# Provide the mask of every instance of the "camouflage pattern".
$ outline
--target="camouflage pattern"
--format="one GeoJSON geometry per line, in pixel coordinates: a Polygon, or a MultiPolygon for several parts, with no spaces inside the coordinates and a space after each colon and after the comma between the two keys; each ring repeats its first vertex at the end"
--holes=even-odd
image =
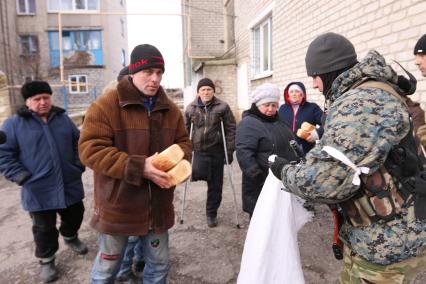
{"type": "Polygon", "coordinates": [[[424,252],[418,256],[389,265],[373,264],[356,255],[352,255],[350,249],[344,249],[343,270],[337,282],[343,284],[376,283],[396,284],[407,283],[411,283],[414,279],[416,274],[424,269],[426,265],[426,252],[424,252]]]}
{"type": "MultiPolygon", "coordinates": [[[[335,148],[344,154],[359,167],[370,167],[370,174],[377,170],[384,162],[390,149],[400,141],[410,131],[410,124],[408,111],[406,107],[398,98],[383,90],[375,88],[351,89],[353,85],[368,77],[394,84],[397,82],[397,74],[385,61],[383,57],[375,51],[370,51],[363,61],[338,76],[326,96],[329,103],[329,111],[324,127],[325,131],[319,143],[307,154],[305,162],[287,165],[283,168],[282,179],[286,190],[309,200],[330,204],[350,199],[360,188],[353,184],[354,171],[344,164],[328,155],[322,148],[327,145],[335,148]]],[[[414,214],[414,208],[405,206],[401,210],[401,214],[393,220],[388,222],[374,223],[364,227],[355,228],[348,224],[344,224],[341,231],[341,238],[357,254],[372,263],[386,265],[419,255],[426,242],[426,222],[415,219],[414,214]]]]}

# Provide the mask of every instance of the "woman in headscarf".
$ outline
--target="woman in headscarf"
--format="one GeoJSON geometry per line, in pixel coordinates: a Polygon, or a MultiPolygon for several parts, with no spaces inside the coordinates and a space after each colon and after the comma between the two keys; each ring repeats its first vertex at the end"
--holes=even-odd
{"type": "Polygon", "coordinates": [[[242,173],[242,195],[243,211],[247,212],[251,218],[258,198],[268,173],[268,157],[273,154],[283,157],[289,160],[296,160],[296,154],[290,146],[289,141],[295,139],[291,130],[284,122],[280,120],[277,113],[280,96],[279,88],[275,84],[266,83],[256,88],[251,97],[253,102],[250,108],[243,113],[241,122],[237,125],[236,138],[236,154],[242,173]]]}

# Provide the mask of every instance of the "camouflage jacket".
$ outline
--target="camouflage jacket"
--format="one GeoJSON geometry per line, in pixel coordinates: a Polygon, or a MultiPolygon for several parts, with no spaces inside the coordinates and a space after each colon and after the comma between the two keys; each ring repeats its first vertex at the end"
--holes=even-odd
{"type": "MultiPolygon", "coordinates": [[[[326,99],[330,103],[328,115],[324,127],[325,131],[319,143],[307,154],[305,162],[294,165],[286,165],[282,172],[282,179],[286,190],[309,200],[328,204],[337,203],[349,199],[358,191],[359,187],[353,184],[354,171],[338,160],[334,159],[322,150],[323,146],[331,146],[342,152],[355,164],[359,167],[369,167],[371,173],[377,170],[384,162],[390,149],[406,136],[410,128],[409,114],[407,108],[398,98],[383,90],[370,88],[357,89],[351,87],[362,80],[369,78],[388,82],[396,88],[397,75],[380,54],[375,51],[370,51],[364,59],[353,67],[338,76],[333,83],[331,89],[326,95],[326,99]]],[[[414,214],[414,206],[402,209],[402,214],[395,219],[386,223],[374,223],[370,226],[354,228],[349,224],[344,224],[340,233],[342,239],[356,253],[371,262],[385,265],[397,262],[418,255],[426,241],[426,222],[415,219],[414,214]]]]}

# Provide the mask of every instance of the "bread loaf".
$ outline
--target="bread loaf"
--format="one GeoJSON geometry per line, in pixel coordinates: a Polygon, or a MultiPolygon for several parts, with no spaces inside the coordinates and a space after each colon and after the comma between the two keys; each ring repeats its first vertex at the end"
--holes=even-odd
{"type": "Polygon", "coordinates": [[[300,129],[298,129],[296,135],[301,138],[306,140],[310,135],[312,130],[316,129],[316,126],[307,122],[303,122],[300,129]]]}
{"type": "Polygon", "coordinates": [[[170,170],[167,172],[169,173],[171,177],[171,181],[173,185],[177,185],[181,183],[187,179],[191,174],[192,170],[191,164],[186,160],[183,159],[174,167],[170,170]]]}
{"type": "Polygon", "coordinates": [[[301,125],[301,129],[305,131],[310,132],[315,129],[316,129],[316,126],[307,122],[303,122],[301,125]]]}
{"type": "Polygon", "coordinates": [[[163,171],[167,171],[174,167],[174,166],[178,164],[179,160],[180,162],[184,156],[184,153],[178,144],[173,144],[164,150],[155,157],[152,162],[153,166],[158,169],[163,171]]]}

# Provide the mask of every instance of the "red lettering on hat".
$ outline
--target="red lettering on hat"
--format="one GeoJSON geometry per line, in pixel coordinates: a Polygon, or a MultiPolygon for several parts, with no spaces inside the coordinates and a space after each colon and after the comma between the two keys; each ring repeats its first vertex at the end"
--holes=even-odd
{"type": "Polygon", "coordinates": [[[148,63],[148,59],[142,59],[138,61],[129,65],[129,70],[135,69],[136,68],[142,65],[144,65],[148,63]]]}

